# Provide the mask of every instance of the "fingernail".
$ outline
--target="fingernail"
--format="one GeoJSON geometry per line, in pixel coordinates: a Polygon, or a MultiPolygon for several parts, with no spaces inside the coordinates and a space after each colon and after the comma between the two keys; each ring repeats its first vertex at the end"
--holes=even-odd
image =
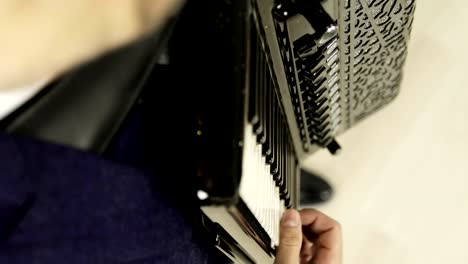
{"type": "Polygon", "coordinates": [[[288,209],[283,215],[282,220],[282,225],[288,227],[296,227],[300,225],[300,218],[298,212],[292,209],[288,209]]]}

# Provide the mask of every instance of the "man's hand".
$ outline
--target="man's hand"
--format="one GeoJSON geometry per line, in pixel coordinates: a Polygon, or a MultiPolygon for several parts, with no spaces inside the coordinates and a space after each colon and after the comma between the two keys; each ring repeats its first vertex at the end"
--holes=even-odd
{"type": "Polygon", "coordinates": [[[182,2],[181,0],[115,0],[111,1],[81,0],[31,0],[27,1],[9,0],[1,0],[0,5],[0,68],[0,89],[9,89],[26,85],[48,78],[56,76],[79,64],[87,61],[117,47],[127,44],[159,26],[175,12],[182,2]]]}
{"type": "Polygon", "coordinates": [[[342,264],[342,249],[341,228],[338,222],[318,211],[313,209],[306,209],[299,212],[292,210],[288,210],[284,213],[280,230],[280,242],[277,250],[276,259],[276,264],[293,264],[302,263],[325,264],[342,264]]]}

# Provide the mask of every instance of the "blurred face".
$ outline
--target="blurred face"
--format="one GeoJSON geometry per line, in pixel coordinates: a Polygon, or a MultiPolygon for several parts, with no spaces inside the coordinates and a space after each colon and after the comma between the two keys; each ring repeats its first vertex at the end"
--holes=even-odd
{"type": "Polygon", "coordinates": [[[149,31],[160,25],[177,10],[181,0],[77,0],[72,1],[54,0],[33,0],[29,1],[7,0],[1,0],[0,8],[0,59],[0,90],[15,89],[36,82],[45,78],[53,77],[80,63],[91,59],[109,50],[134,40],[149,31]]]}

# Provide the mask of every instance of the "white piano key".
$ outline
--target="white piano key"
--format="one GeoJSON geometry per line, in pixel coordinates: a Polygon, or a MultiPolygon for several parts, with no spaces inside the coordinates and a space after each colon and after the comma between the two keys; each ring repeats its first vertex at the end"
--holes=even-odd
{"type": "Polygon", "coordinates": [[[272,237],[274,237],[275,231],[275,225],[276,227],[275,221],[275,217],[274,219],[275,214],[274,209],[275,205],[274,188],[274,181],[272,176],[270,172],[271,170],[270,166],[268,166],[268,173],[270,188],[270,194],[271,200],[270,198],[271,211],[270,209],[271,217],[272,233],[272,237]]]}
{"type": "Polygon", "coordinates": [[[284,203],[279,197],[279,189],[276,185],[270,172],[270,166],[266,164],[265,157],[262,156],[260,144],[257,143],[255,134],[252,131],[252,125],[246,126],[246,133],[244,141],[244,150],[243,173],[240,185],[240,194],[247,206],[264,229],[271,239],[272,245],[278,245],[279,239],[279,227],[282,214],[284,211],[284,203]]]}
{"type": "Polygon", "coordinates": [[[269,176],[269,174],[266,169],[267,169],[267,166],[265,166],[264,174],[266,187],[265,200],[266,215],[267,221],[267,225],[268,233],[270,236],[271,238],[272,232],[272,228],[270,208],[271,204],[270,205],[271,200],[270,187],[270,183],[268,178],[269,176]]]}
{"type": "MultiPolygon", "coordinates": [[[[258,185],[258,176],[256,176],[260,173],[258,163],[259,163],[257,150],[256,141],[256,140],[253,141],[254,147],[253,146],[254,154],[254,159],[255,169],[255,173],[252,177],[253,184],[258,185]]],[[[259,194],[258,192],[254,192],[252,193],[255,205],[255,214],[257,215],[259,222],[261,219],[259,203],[259,194]]],[[[252,138],[255,139],[255,137],[252,138]]]]}
{"type": "Polygon", "coordinates": [[[258,144],[257,143],[256,156],[257,154],[258,164],[258,173],[256,176],[258,184],[258,188],[257,192],[259,205],[260,210],[259,210],[262,227],[263,225],[265,228],[266,222],[265,224],[264,205],[264,200],[263,202],[264,194],[264,185],[262,180],[263,178],[263,168],[261,165],[261,150],[258,144]]]}

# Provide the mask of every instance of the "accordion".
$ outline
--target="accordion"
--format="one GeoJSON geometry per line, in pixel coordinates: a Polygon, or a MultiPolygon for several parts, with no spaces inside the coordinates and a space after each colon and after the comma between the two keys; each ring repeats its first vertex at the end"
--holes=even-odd
{"type": "MultiPolygon", "coordinates": [[[[279,222],[284,210],[299,207],[300,166],[304,158],[323,147],[335,154],[341,149],[335,138],[393,100],[399,91],[415,7],[414,0],[220,0],[216,1],[189,1],[169,26],[153,36],[124,49],[116,51],[55,81],[29,102],[0,122],[0,130],[30,136],[96,153],[105,152],[124,119],[139,97],[144,87],[153,86],[148,80],[155,65],[160,63],[162,50],[169,55],[171,67],[176,73],[178,85],[170,93],[170,100],[159,102],[168,112],[154,123],[172,122],[164,136],[179,136],[168,156],[186,153],[184,146],[191,145],[189,173],[195,177],[195,189],[189,188],[196,197],[197,213],[201,213],[201,228],[208,233],[217,248],[236,263],[273,263],[279,239],[279,222]],[[180,123],[179,114],[190,117],[186,129],[169,128],[180,123]]],[[[164,91],[155,91],[160,95],[164,96],[164,91]]]]}
{"type": "Polygon", "coordinates": [[[179,63],[181,76],[187,80],[194,118],[193,138],[196,154],[197,197],[200,201],[204,227],[213,235],[215,246],[236,263],[270,263],[274,261],[275,248],[278,244],[280,218],[285,209],[299,207],[299,168],[303,159],[322,147],[334,154],[341,148],[335,138],[393,100],[399,91],[415,7],[414,0],[342,0],[338,1],[294,0],[255,0],[233,1],[221,1],[189,3],[182,12],[175,30],[175,61],[179,63]]]}

